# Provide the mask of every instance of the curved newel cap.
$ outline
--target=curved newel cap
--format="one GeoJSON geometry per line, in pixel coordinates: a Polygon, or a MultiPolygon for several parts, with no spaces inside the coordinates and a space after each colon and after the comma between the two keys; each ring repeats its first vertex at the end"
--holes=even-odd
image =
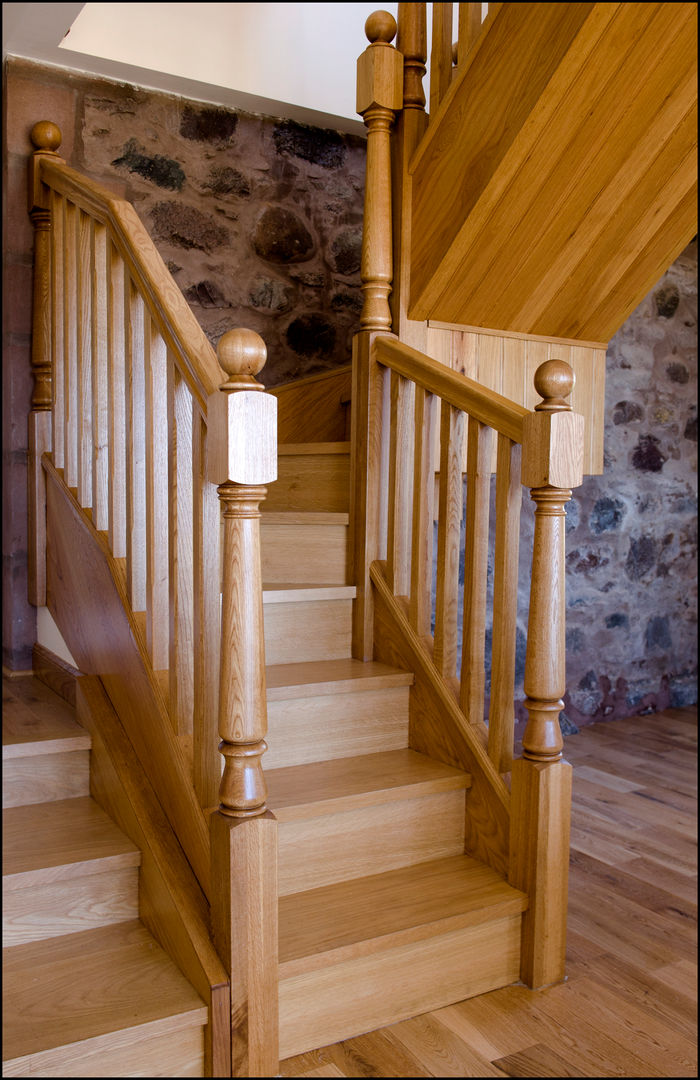
{"type": "Polygon", "coordinates": [[[537,392],[544,401],[535,406],[535,411],[553,412],[566,411],[571,411],[571,405],[567,400],[575,384],[575,375],[569,364],[562,360],[552,359],[540,365],[537,369],[534,376],[534,385],[537,392]]]}
{"type": "Polygon", "coordinates": [[[365,35],[371,44],[390,44],[396,35],[397,31],[397,24],[395,18],[388,12],[384,10],[378,10],[370,15],[367,19],[365,25],[365,35]]]}
{"type": "Polygon", "coordinates": [[[35,123],[30,132],[30,139],[36,150],[45,151],[56,152],[62,141],[62,134],[60,128],[55,123],[45,120],[35,123]]]}
{"type": "Polygon", "coordinates": [[[225,391],[265,389],[255,377],[265,365],[267,357],[267,349],[262,337],[254,331],[244,328],[235,328],[223,334],[217,345],[217,356],[220,366],[228,377],[227,381],[221,385],[220,389],[225,391]]]}

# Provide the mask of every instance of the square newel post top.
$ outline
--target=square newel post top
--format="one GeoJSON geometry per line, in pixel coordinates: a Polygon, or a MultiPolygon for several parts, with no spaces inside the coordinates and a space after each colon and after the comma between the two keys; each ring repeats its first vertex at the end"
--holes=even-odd
{"type": "Polygon", "coordinates": [[[357,65],[357,88],[356,111],[363,116],[370,108],[377,107],[396,111],[401,109],[403,102],[403,57],[391,44],[397,29],[396,21],[391,14],[385,11],[378,11],[370,15],[365,25],[365,31],[370,44],[360,56],[357,65]]]}

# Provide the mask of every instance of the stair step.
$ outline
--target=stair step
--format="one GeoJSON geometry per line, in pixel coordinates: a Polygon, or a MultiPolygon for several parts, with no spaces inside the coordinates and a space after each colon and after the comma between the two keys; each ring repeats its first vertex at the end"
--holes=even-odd
{"type": "Polygon", "coordinates": [[[465,817],[464,791],[470,784],[469,775],[406,749],[266,771],[270,806],[279,822],[279,893],[283,895],[464,852],[465,817]]]}
{"type": "Polygon", "coordinates": [[[3,1011],[5,1033],[3,1042],[4,1076],[204,1076],[203,1025],[207,1023],[207,1008],[141,923],[136,920],[4,950],[3,1011]]]}
{"type": "Polygon", "coordinates": [[[272,666],[266,669],[268,710],[268,748],[264,761],[266,770],[324,760],[344,758],[408,747],[408,694],[414,675],[379,663],[367,663],[347,658],[342,660],[272,666]]]}
{"type": "Polygon", "coordinates": [[[263,586],[263,605],[266,661],[270,665],[340,659],[349,657],[351,649],[351,625],[352,603],[356,590],[354,586],[331,585],[300,583],[276,583],[263,586]]]}
{"type": "Polygon", "coordinates": [[[518,979],[520,921],[527,904],[525,895],[507,885],[493,870],[469,856],[458,855],[282,897],[280,901],[280,1056],[287,1057],[332,1042],[338,1041],[512,982],[518,979]]]}
{"type": "Polygon", "coordinates": [[[349,442],[282,444],[278,447],[278,479],[268,486],[266,499],[262,505],[263,514],[272,511],[325,511],[337,513],[347,513],[349,509],[349,479],[350,473],[349,442]]]}
{"type": "Polygon", "coordinates": [[[9,808],[3,811],[3,944],[13,946],[133,919],[138,916],[138,872],[140,852],[89,797],[9,808]]]}
{"type": "Polygon", "coordinates": [[[292,511],[288,513],[271,512],[264,514],[261,520],[262,579],[268,582],[348,583],[348,571],[349,514],[292,511]]]}
{"type": "Polygon", "coordinates": [[[89,789],[89,760],[90,738],[88,733],[75,722],[73,711],[58,696],[33,677],[3,681],[3,808],[88,795],[89,789]]]}

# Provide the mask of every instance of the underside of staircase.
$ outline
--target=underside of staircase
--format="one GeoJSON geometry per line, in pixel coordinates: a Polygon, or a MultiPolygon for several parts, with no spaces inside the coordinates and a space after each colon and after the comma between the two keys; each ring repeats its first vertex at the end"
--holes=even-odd
{"type": "MultiPolygon", "coordinates": [[[[279,479],[263,504],[262,537],[269,730],[265,764],[270,807],[278,821],[280,1057],[289,1057],[515,981],[519,978],[521,917],[528,900],[488,866],[465,853],[466,800],[471,781],[467,773],[409,749],[411,673],[380,663],[351,659],[351,610],[354,588],[348,585],[348,443],[282,444],[279,454],[279,479]]],[[[5,1071],[7,1075],[205,1075],[203,1028],[207,1007],[138,919],[139,852],[89,796],[89,736],[66,703],[35,679],[10,684],[5,713],[4,885],[5,889],[5,1071]]]]}

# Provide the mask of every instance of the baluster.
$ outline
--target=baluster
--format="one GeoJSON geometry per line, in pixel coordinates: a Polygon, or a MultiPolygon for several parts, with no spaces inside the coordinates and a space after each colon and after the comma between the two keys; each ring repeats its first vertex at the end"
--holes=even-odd
{"type": "Polygon", "coordinates": [[[411,586],[409,602],[409,617],[411,624],[420,638],[426,639],[431,637],[431,594],[434,514],[433,510],[435,482],[434,425],[437,398],[416,385],[415,389],[414,422],[415,437],[414,448],[413,509],[411,573],[411,586]]]}
{"type": "Polygon", "coordinates": [[[109,237],[107,243],[107,317],[108,373],[109,484],[108,503],[109,514],[108,527],[110,546],[115,558],[122,559],[126,557],[127,550],[126,533],[127,503],[126,454],[126,370],[125,305],[124,297],[125,279],[124,265],[109,237]]]}
{"type": "Polygon", "coordinates": [[[126,360],[126,406],[125,410],[127,459],[126,464],[126,532],[127,593],[132,612],[146,612],[146,444],[145,387],[145,317],[143,300],[136,290],[125,267],[124,299],[126,360]]]}
{"type": "Polygon", "coordinates": [[[470,417],[468,429],[466,527],[465,571],[464,578],[463,644],[461,674],[460,706],[470,724],[484,724],[485,660],[485,627],[488,554],[489,510],[491,465],[492,429],[470,417]]]}
{"type": "Polygon", "coordinates": [[[430,113],[431,117],[435,114],[450,84],[452,76],[452,47],[453,3],[433,3],[430,88],[430,113]]]}
{"type": "Polygon", "coordinates": [[[457,69],[462,66],[481,33],[481,3],[460,3],[458,17],[458,41],[453,48],[453,61],[457,69]]]}
{"type": "Polygon", "coordinates": [[[427,44],[426,23],[426,3],[398,3],[398,20],[397,51],[403,56],[404,68],[403,103],[404,110],[409,109],[425,110],[426,99],[422,81],[426,73],[427,44]]]}
{"type": "Polygon", "coordinates": [[[192,453],[193,417],[192,397],[188,387],[177,371],[173,358],[169,355],[167,367],[169,434],[168,496],[169,510],[168,531],[170,547],[169,561],[170,573],[170,713],[178,734],[192,734],[193,713],[195,640],[193,636],[193,468],[192,453]]]}
{"type": "Polygon", "coordinates": [[[267,725],[260,546],[259,505],[267,490],[262,485],[276,478],[276,400],[254,379],[267,358],[264,343],[253,331],[237,330],[226,333],[218,344],[218,360],[230,378],[209,401],[209,477],[217,486],[224,513],[224,556],[219,713],[220,750],[225,760],[218,810],[211,815],[212,869],[212,918],[216,944],[231,976],[232,1072],[234,1076],[272,1076],[278,1072],[278,1049],[276,820],[266,809],[267,792],[261,762],[267,725]]]}
{"type": "Polygon", "coordinates": [[[396,33],[396,22],[388,12],[381,11],[371,14],[364,26],[370,44],[357,61],[357,109],[368,129],[366,165],[365,202],[361,268],[363,303],[360,324],[363,330],[390,330],[392,323],[388,299],[391,289],[392,269],[391,182],[390,131],[395,111],[402,108],[403,66],[401,56],[390,44],[396,33]]]}
{"type": "Polygon", "coordinates": [[[169,585],[168,432],[175,419],[168,411],[167,374],[167,347],[149,315],[146,315],[144,329],[145,392],[146,558],[146,642],[154,671],[166,671],[169,665],[169,585]]]}
{"type": "Polygon", "coordinates": [[[95,528],[101,531],[107,530],[109,523],[108,497],[109,475],[108,355],[107,334],[107,234],[105,226],[93,220],[91,224],[91,261],[90,272],[92,301],[91,305],[92,401],[92,518],[95,528]]]}
{"type": "Polygon", "coordinates": [[[440,463],[436,608],[434,650],[434,663],[441,674],[451,680],[456,679],[459,636],[458,623],[458,607],[460,536],[463,505],[463,474],[465,413],[443,401],[441,405],[440,463]]]}
{"type": "Polygon", "coordinates": [[[494,583],[491,684],[489,716],[488,754],[500,773],[510,772],[512,762],[514,719],[515,659],[520,514],[522,497],[521,488],[521,447],[499,433],[497,449],[496,512],[496,532],[494,556],[494,583]]]}
{"type": "Polygon", "coordinates": [[[64,198],[51,190],[51,345],[52,377],[54,402],[53,409],[52,436],[53,458],[56,469],[64,469],[65,441],[64,427],[65,423],[65,402],[64,328],[63,324],[64,306],[63,251],[64,247],[63,226],[65,218],[64,198]]]}
{"type": "Polygon", "coordinates": [[[390,432],[388,537],[387,548],[387,572],[389,585],[395,595],[408,597],[410,588],[412,463],[413,450],[412,439],[413,394],[414,384],[391,371],[391,405],[390,432]]]}
{"type": "Polygon", "coordinates": [[[64,333],[64,414],[65,418],[64,479],[67,487],[77,489],[78,477],[78,395],[77,330],[78,322],[76,273],[77,251],[77,222],[78,208],[66,200],[64,206],[63,234],[64,238],[64,267],[63,271],[64,293],[64,315],[63,319],[64,333]]]}
{"type": "Polygon", "coordinates": [[[30,161],[29,190],[29,212],[34,231],[33,295],[31,365],[34,382],[28,428],[28,464],[30,483],[28,506],[28,602],[41,607],[46,604],[46,579],[45,484],[41,462],[42,454],[51,450],[53,389],[52,382],[52,333],[51,216],[49,196],[40,179],[40,159],[45,156],[58,157],[56,151],[61,141],[61,133],[57,125],[44,121],[34,125],[30,137],[35,150],[30,161]]]}
{"type": "Polygon", "coordinates": [[[91,330],[92,325],[90,288],[91,284],[90,219],[82,210],[77,210],[77,258],[76,275],[77,297],[76,303],[78,324],[76,333],[78,389],[78,466],[77,477],[78,499],[82,507],[92,507],[92,362],[91,349],[92,345],[91,330]]]}
{"type": "Polygon", "coordinates": [[[531,903],[523,918],[521,977],[529,986],[543,986],[564,978],[571,777],[571,767],[561,758],[563,742],[558,719],[565,687],[565,600],[564,573],[565,505],[571,495],[571,488],[582,482],[583,417],[573,413],[566,400],[573,386],[574,374],[564,361],[551,360],[540,366],[535,375],[535,388],[544,399],[524,421],[522,483],[529,487],[536,506],[525,678],[526,706],[530,715],[523,739],[523,757],[512,764],[511,883],[528,893],[531,903]]]}

